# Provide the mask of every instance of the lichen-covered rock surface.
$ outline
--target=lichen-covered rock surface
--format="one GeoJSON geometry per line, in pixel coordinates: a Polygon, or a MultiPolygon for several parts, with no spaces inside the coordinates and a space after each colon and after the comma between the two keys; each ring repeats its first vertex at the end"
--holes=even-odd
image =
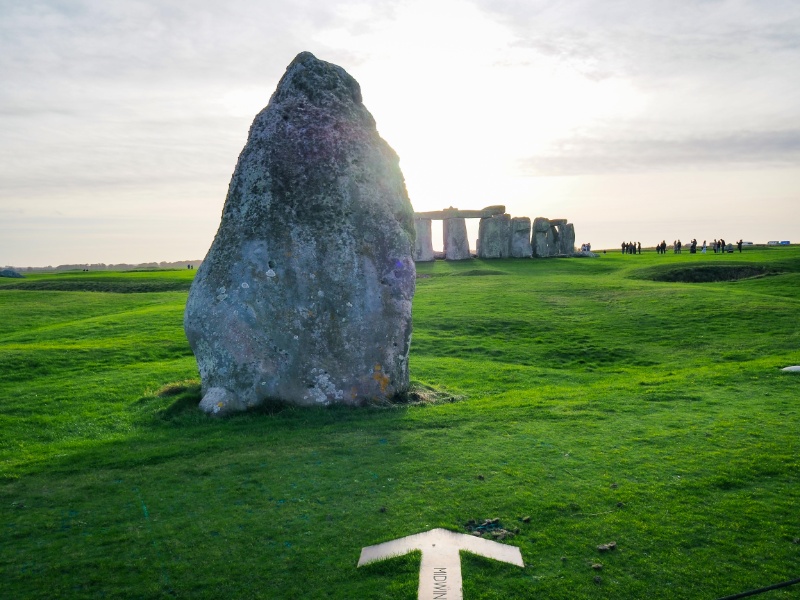
{"type": "Polygon", "coordinates": [[[340,67],[317,59],[310,53],[300,53],[288,67],[267,107],[256,116],[230,183],[219,230],[190,290],[184,321],[187,337],[198,361],[203,391],[202,409],[219,415],[252,407],[271,400],[303,405],[358,404],[389,398],[409,388],[408,357],[411,329],[411,307],[415,286],[413,209],[409,201],[397,155],[377,133],[375,121],[363,104],[359,84],[340,67]]]}

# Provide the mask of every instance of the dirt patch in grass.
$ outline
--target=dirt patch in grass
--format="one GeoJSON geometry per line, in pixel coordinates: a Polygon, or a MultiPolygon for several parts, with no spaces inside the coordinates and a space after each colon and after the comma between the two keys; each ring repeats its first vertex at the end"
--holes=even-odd
{"type": "Polygon", "coordinates": [[[385,407],[415,406],[440,404],[454,402],[464,399],[464,396],[456,395],[450,392],[417,382],[412,382],[407,392],[395,395],[392,399],[371,402],[368,406],[385,407]]]}
{"type": "Polygon", "coordinates": [[[168,383],[157,390],[155,395],[159,397],[169,397],[190,392],[199,394],[200,384],[197,380],[186,380],[184,381],[168,383]]]}
{"type": "Polygon", "coordinates": [[[501,541],[507,538],[512,538],[521,531],[519,527],[511,528],[507,528],[501,522],[499,518],[490,518],[477,521],[471,518],[464,526],[466,531],[475,536],[501,541]]]}
{"type": "Polygon", "coordinates": [[[190,379],[166,384],[154,392],[149,393],[138,400],[133,407],[135,411],[149,415],[157,420],[172,421],[189,412],[199,413],[198,405],[201,399],[201,385],[199,381],[194,379],[190,379]]]}

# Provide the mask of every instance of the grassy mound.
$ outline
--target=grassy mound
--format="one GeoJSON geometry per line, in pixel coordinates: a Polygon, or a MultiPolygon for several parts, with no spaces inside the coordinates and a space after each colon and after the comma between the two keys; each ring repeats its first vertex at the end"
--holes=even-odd
{"type": "Polygon", "coordinates": [[[0,282],[0,290],[47,291],[70,292],[141,293],[188,291],[191,284],[192,271],[187,275],[182,271],[132,271],[123,273],[88,273],[42,274],[30,275],[24,280],[11,280],[0,282]]]}

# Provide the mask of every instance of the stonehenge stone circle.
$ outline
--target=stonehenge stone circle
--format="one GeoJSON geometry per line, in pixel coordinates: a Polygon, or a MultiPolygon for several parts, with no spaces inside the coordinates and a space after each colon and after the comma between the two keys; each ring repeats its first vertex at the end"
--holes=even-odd
{"type": "Polygon", "coordinates": [[[374,119],[363,104],[359,84],[343,69],[303,51],[290,63],[265,109],[256,116],[230,182],[219,229],[191,287],[184,317],[185,331],[201,372],[203,398],[201,409],[219,416],[275,400],[300,405],[359,404],[386,399],[407,390],[412,298],[415,290],[414,216],[396,154],[378,134],[374,119]]]}
{"type": "Polygon", "coordinates": [[[479,236],[476,242],[477,258],[486,259],[512,257],[516,258],[570,256],[575,256],[575,236],[574,225],[565,219],[536,218],[532,225],[529,217],[512,217],[505,213],[505,205],[495,205],[479,210],[462,210],[452,207],[438,211],[420,212],[414,213],[414,223],[416,234],[414,257],[415,262],[428,262],[438,257],[432,246],[431,225],[433,220],[443,220],[443,256],[448,260],[463,260],[471,258],[465,220],[469,218],[480,218],[479,236]]]}

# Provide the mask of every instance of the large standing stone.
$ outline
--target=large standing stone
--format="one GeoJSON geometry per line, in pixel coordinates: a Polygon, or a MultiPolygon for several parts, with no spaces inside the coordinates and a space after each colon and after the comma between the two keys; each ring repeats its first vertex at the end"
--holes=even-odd
{"type": "Polygon", "coordinates": [[[511,229],[511,256],[515,258],[529,258],[532,256],[531,235],[531,222],[529,217],[515,217],[511,219],[510,227],[511,229]]]}
{"type": "Polygon", "coordinates": [[[447,260],[465,260],[471,258],[465,218],[445,218],[443,222],[444,252],[447,260]]]}
{"type": "Polygon", "coordinates": [[[571,223],[565,223],[564,225],[559,227],[559,254],[566,255],[570,255],[574,253],[575,249],[575,236],[574,225],[571,223]]]}
{"type": "Polygon", "coordinates": [[[531,241],[533,257],[570,256],[574,253],[575,236],[574,225],[567,222],[567,219],[548,219],[539,217],[535,219],[532,227],[533,233],[531,241]]]}
{"type": "Polygon", "coordinates": [[[541,217],[534,218],[533,227],[533,231],[531,243],[532,245],[532,253],[534,257],[550,257],[553,253],[553,241],[551,231],[551,226],[549,220],[541,217]]]}
{"type": "Polygon", "coordinates": [[[414,222],[415,232],[416,236],[415,241],[414,258],[415,262],[428,262],[434,260],[434,253],[432,243],[432,224],[431,219],[419,218],[415,217],[414,222]]]}
{"type": "Polygon", "coordinates": [[[408,388],[408,363],[415,270],[412,255],[414,235],[413,214],[396,154],[377,133],[374,119],[363,105],[359,84],[341,68],[303,52],[289,65],[267,107],[256,116],[230,184],[219,230],[190,290],[184,320],[187,337],[198,361],[203,391],[202,409],[217,414],[240,410],[274,399],[302,405],[355,404],[389,397],[408,388]]]}
{"type": "Polygon", "coordinates": [[[481,218],[479,225],[479,236],[480,244],[478,250],[478,258],[505,258],[510,256],[511,252],[511,219],[509,214],[502,214],[486,218],[481,218]]]}

